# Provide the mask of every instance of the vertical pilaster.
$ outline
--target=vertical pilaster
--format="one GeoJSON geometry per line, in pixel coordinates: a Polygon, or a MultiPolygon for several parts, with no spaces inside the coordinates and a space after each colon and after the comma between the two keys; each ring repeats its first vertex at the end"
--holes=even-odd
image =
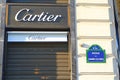
{"type": "Polygon", "coordinates": [[[4,45],[4,39],[5,25],[5,5],[6,1],[4,0],[0,0],[0,80],[2,80],[2,71],[3,63],[3,59],[4,45]]]}
{"type": "Polygon", "coordinates": [[[70,31],[71,35],[70,33],[71,41],[71,50],[72,56],[71,54],[72,58],[72,80],[76,80],[77,77],[76,74],[77,73],[76,66],[77,68],[76,64],[77,66],[76,59],[76,21],[75,17],[76,19],[75,12],[75,0],[70,0],[70,19],[71,17],[70,21],[71,19],[70,23],[71,22],[70,26],[71,24],[70,29],[70,31]]]}

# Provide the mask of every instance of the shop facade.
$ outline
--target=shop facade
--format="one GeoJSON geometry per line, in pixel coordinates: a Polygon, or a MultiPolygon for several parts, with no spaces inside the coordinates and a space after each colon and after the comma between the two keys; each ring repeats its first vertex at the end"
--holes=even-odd
{"type": "Polygon", "coordinates": [[[114,6],[114,0],[75,0],[77,1],[71,0],[10,0],[4,1],[6,0],[1,0],[1,15],[0,38],[0,80],[89,80],[119,80],[118,59],[118,54],[117,50],[119,45],[118,45],[115,19],[114,6]]]}
{"type": "Polygon", "coordinates": [[[67,0],[63,3],[63,1],[57,2],[53,0],[53,1],[31,0],[26,1],[8,0],[10,1],[6,1],[5,8],[5,15],[4,35],[4,44],[3,57],[4,55],[2,67],[2,79],[5,80],[35,80],[43,80],[47,79],[54,80],[68,80],[72,79],[72,72],[71,55],[72,57],[70,30],[70,7],[67,0]]]}

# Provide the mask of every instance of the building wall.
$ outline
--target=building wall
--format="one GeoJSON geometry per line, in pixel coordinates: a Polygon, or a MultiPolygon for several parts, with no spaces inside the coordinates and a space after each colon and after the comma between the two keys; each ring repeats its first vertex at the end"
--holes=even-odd
{"type": "MultiPolygon", "coordinates": [[[[119,80],[118,78],[119,76],[117,58],[117,52],[115,30],[114,20],[113,5],[113,0],[76,0],[76,21],[77,45],[76,44],[77,50],[77,80],[115,80],[119,80]],[[86,63],[86,49],[89,49],[87,48],[93,44],[97,44],[101,46],[102,48],[106,50],[107,58],[107,59],[106,63],[96,64],[90,64],[86,63]]],[[[3,56],[4,32],[5,23],[4,21],[5,17],[3,15],[5,15],[5,0],[0,0],[0,38],[0,80],[2,80],[2,68],[3,56]],[[1,15],[2,14],[2,17],[1,15]]],[[[74,38],[75,33],[71,33],[73,37],[74,38]]],[[[74,6],[72,5],[71,5],[72,7],[74,6]]],[[[73,39],[74,42],[75,39],[73,39]]],[[[73,9],[72,11],[74,11],[73,9]]]]}
{"type": "Polygon", "coordinates": [[[77,30],[76,28],[77,34],[77,58],[78,62],[77,70],[78,68],[77,77],[78,75],[77,80],[89,80],[119,80],[118,64],[117,59],[118,59],[117,52],[116,36],[115,25],[114,19],[113,4],[113,0],[76,0],[76,24],[77,30]],[[102,48],[106,50],[106,63],[87,63],[86,60],[86,49],[88,49],[92,44],[97,44],[101,46],[102,48]]]}

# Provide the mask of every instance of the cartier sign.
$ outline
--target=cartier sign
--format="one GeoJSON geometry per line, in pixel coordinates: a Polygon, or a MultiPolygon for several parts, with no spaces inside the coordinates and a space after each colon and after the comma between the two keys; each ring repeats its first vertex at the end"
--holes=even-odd
{"type": "Polygon", "coordinates": [[[8,7],[6,17],[7,21],[6,19],[6,27],[13,28],[39,28],[46,29],[46,28],[50,29],[48,28],[53,29],[53,28],[60,29],[67,29],[68,27],[68,7],[65,5],[27,5],[29,4],[24,5],[20,4],[21,5],[13,4],[9,4],[8,7]]]}
{"type": "Polygon", "coordinates": [[[39,14],[35,14],[35,15],[30,13],[30,9],[26,8],[19,10],[16,14],[15,16],[15,20],[18,21],[26,21],[30,22],[31,21],[35,21],[36,18],[36,21],[51,22],[53,22],[57,21],[58,18],[62,18],[62,15],[58,15],[50,14],[47,12],[43,12],[39,14]],[[26,14],[23,16],[20,17],[22,18],[19,18],[20,14],[26,14]]]}

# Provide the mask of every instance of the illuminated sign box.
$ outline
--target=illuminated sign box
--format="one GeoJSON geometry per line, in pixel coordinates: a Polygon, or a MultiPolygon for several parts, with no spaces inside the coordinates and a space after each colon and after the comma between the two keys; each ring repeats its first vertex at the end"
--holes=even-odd
{"type": "Polygon", "coordinates": [[[34,28],[47,29],[45,28],[50,29],[67,29],[69,28],[68,25],[69,24],[68,19],[69,18],[68,15],[68,6],[66,5],[47,5],[43,4],[45,5],[36,4],[32,5],[34,4],[27,4],[29,3],[24,4],[16,3],[17,4],[11,3],[10,5],[10,2],[7,6],[6,13],[6,27],[11,28],[34,28]]]}

